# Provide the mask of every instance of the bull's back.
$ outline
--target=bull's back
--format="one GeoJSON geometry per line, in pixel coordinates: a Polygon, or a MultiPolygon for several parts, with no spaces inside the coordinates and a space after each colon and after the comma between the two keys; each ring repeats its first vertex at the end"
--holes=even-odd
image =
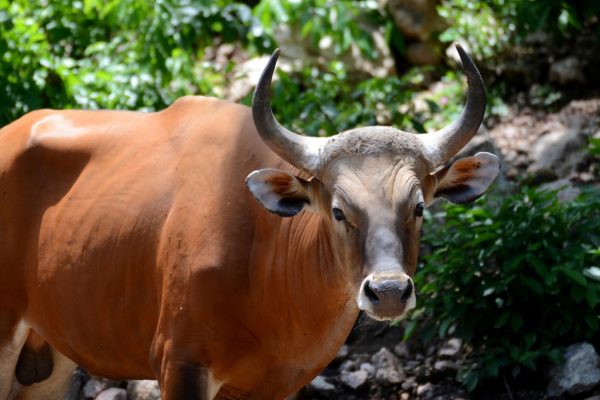
{"type": "MultiPolygon", "coordinates": [[[[6,282],[8,293],[1,289],[0,307],[19,309],[37,331],[61,352],[96,373],[115,376],[151,376],[148,353],[156,332],[166,279],[164,268],[176,252],[182,238],[188,242],[190,235],[169,227],[190,209],[190,214],[202,217],[197,210],[204,210],[205,221],[197,220],[198,227],[215,219],[215,211],[234,187],[243,188],[242,173],[226,163],[241,147],[253,148],[253,140],[240,142],[240,135],[249,121],[247,109],[215,100],[185,97],[165,111],[150,114],[108,111],[41,111],[28,115],[3,129],[0,135],[0,187],[2,198],[0,206],[0,282],[6,282]]],[[[211,230],[201,229],[194,239],[210,243],[211,230]]]]}

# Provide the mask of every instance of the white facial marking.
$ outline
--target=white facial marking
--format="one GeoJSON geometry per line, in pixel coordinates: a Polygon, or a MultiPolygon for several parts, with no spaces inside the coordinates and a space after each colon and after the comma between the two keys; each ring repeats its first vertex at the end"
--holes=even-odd
{"type": "Polygon", "coordinates": [[[13,338],[6,343],[0,343],[0,399],[7,399],[12,387],[15,368],[22,348],[26,341],[29,333],[30,327],[24,320],[20,320],[13,334],[13,338]]]}
{"type": "Polygon", "coordinates": [[[31,133],[29,139],[29,145],[33,145],[41,143],[43,140],[53,138],[72,138],[84,135],[88,132],[87,128],[74,126],[73,123],[62,115],[54,114],[45,117],[33,125],[31,129],[31,133]]]}

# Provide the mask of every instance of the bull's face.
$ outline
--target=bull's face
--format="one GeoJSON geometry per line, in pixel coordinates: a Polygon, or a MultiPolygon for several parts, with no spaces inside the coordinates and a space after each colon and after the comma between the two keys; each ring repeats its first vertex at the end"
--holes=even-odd
{"type": "Polygon", "coordinates": [[[332,230],[335,256],[339,263],[347,267],[350,283],[355,290],[358,307],[374,319],[385,320],[398,318],[415,306],[415,289],[411,278],[416,268],[423,210],[436,197],[444,197],[456,203],[470,202],[482,195],[497,176],[499,169],[498,157],[488,153],[480,153],[473,157],[461,159],[444,168],[439,167],[463,146],[478,129],[485,107],[485,94],[479,73],[463,50],[459,49],[469,80],[469,100],[459,121],[447,129],[427,135],[415,135],[387,127],[366,127],[340,133],[332,138],[308,138],[297,135],[280,126],[273,118],[268,101],[268,88],[277,57],[275,53],[261,78],[253,103],[253,115],[258,131],[267,144],[288,162],[312,175],[312,179],[306,180],[283,171],[268,169],[256,171],[248,176],[247,185],[259,202],[270,211],[283,216],[292,216],[303,210],[319,213],[328,223],[332,230]]]}

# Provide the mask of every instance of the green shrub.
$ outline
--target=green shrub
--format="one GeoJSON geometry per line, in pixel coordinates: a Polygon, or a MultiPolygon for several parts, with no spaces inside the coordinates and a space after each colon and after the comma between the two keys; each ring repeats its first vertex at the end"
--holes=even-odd
{"type": "Polygon", "coordinates": [[[594,274],[600,264],[600,194],[597,190],[584,192],[575,200],[562,203],[557,200],[556,192],[546,192],[523,188],[517,195],[468,206],[446,205],[441,213],[434,216],[435,222],[425,225],[431,228],[422,241],[433,249],[424,259],[424,264],[415,277],[416,286],[420,289],[419,306],[411,327],[421,318],[421,335],[426,340],[434,337],[457,336],[466,341],[470,349],[465,370],[459,371],[459,378],[472,390],[484,378],[519,376],[525,370],[533,370],[559,358],[561,346],[584,340],[600,343],[600,284],[594,274]]]}

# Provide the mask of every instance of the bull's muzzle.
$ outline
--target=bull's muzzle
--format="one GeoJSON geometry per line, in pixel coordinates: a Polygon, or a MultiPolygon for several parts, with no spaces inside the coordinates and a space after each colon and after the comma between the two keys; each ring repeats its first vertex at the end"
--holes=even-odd
{"type": "Polygon", "coordinates": [[[372,274],[363,280],[357,299],[359,308],[365,311],[371,317],[378,320],[391,320],[399,318],[406,312],[414,307],[416,303],[416,298],[414,292],[414,286],[413,282],[407,274],[372,274]]]}

